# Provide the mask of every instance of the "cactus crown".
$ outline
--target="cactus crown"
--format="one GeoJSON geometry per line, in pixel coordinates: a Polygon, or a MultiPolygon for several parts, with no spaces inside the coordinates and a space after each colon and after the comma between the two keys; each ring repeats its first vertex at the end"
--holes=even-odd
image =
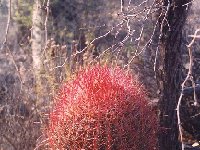
{"type": "Polygon", "coordinates": [[[64,84],[56,98],[56,101],[53,110],[50,115],[49,122],[48,137],[49,135],[49,146],[53,149],[82,150],[80,149],[89,150],[137,150],[141,149],[150,150],[156,149],[157,145],[156,135],[157,123],[156,116],[148,104],[144,89],[138,81],[129,73],[125,73],[125,71],[119,68],[114,68],[96,66],[80,71],[77,75],[75,79],[64,84]]]}

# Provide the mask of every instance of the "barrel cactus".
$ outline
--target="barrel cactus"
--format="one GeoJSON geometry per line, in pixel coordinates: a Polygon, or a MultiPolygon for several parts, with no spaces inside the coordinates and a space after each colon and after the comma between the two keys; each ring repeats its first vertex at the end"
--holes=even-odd
{"type": "Polygon", "coordinates": [[[80,71],[74,79],[63,84],[58,95],[55,99],[54,106],[49,118],[48,135],[48,142],[50,149],[57,150],[55,149],[63,150],[61,149],[70,150],[152,150],[157,149],[157,140],[156,136],[157,126],[157,119],[155,113],[148,104],[145,91],[142,85],[130,74],[119,68],[113,68],[107,67],[96,66],[80,71]]]}

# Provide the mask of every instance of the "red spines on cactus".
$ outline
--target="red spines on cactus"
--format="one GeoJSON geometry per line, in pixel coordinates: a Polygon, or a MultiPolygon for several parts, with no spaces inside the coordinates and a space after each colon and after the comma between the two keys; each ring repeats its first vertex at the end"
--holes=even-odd
{"type": "Polygon", "coordinates": [[[85,70],[80,71],[77,75],[75,79],[64,84],[57,97],[53,110],[50,115],[48,135],[49,141],[49,145],[50,149],[85,150],[150,150],[157,149],[157,141],[156,137],[157,121],[156,116],[148,104],[145,92],[140,83],[130,74],[119,68],[113,68],[96,66],[85,70]]]}

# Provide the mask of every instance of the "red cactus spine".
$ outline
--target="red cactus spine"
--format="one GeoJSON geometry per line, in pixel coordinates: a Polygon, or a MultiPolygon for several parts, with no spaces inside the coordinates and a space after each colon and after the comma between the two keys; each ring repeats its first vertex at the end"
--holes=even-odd
{"type": "Polygon", "coordinates": [[[148,104],[144,90],[140,83],[130,74],[118,68],[113,68],[96,66],[79,72],[76,78],[72,81],[65,83],[59,93],[54,106],[53,110],[50,115],[48,132],[49,144],[51,149],[82,150],[141,150],[153,150],[157,148],[157,140],[156,136],[157,122],[156,116],[148,104]]]}

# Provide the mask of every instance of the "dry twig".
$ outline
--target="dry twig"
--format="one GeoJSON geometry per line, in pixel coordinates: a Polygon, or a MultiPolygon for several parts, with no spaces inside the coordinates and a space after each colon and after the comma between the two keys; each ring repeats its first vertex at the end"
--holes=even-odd
{"type": "Polygon", "coordinates": [[[50,0],[47,0],[46,7],[46,16],[44,24],[45,30],[45,44],[47,42],[48,38],[48,33],[47,26],[49,14],[49,6],[50,0]]]}

